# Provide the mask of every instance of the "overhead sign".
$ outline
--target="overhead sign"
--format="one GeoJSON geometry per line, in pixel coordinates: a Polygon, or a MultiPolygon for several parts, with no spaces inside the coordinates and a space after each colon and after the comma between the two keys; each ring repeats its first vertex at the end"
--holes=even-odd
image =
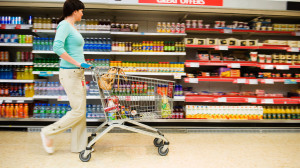
{"type": "Polygon", "coordinates": [[[223,0],[139,0],[139,3],[146,3],[159,4],[180,5],[192,5],[209,6],[223,6],[223,0]]]}

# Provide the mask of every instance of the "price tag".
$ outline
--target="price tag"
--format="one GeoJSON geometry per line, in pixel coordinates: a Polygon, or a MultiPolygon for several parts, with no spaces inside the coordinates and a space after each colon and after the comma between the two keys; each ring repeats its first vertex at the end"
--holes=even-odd
{"type": "Polygon", "coordinates": [[[237,83],[241,83],[239,84],[243,83],[246,83],[246,79],[237,79],[237,83]]]}
{"type": "Polygon", "coordinates": [[[6,25],[5,24],[1,24],[1,29],[6,29],[6,25]]]}
{"type": "Polygon", "coordinates": [[[288,48],[287,51],[290,52],[299,52],[299,48],[297,47],[290,47],[292,48],[288,48]]]}
{"type": "Polygon", "coordinates": [[[0,104],[2,104],[4,100],[2,99],[0,99],[0,104]]]}
{"type": "Polygon", "coordinates": [[[17,100],[17,103],[24,103],[24,100],[17,100]]]}
{"type": "Polygon", "coordinates": [[[262,102],[264,104],[274,104],[274,100],[272,99],[263,99],[262,102]]]}
{"type": "Polygon", "coordinates": [[[295,32],[295,36],[300,36],[300,32],[295,32]]]}
{"type": "Polygon", "coordinates": [[[12,103],[12,100],[5,100],[5,103],[12,103]]]}
{"type": "Polygon", "coordinates": [[[285,79],[284,82],[284,84],[297,84],[297,81],[294,79],[285,79]]]}
{"type": "Polygon", "coordinates": [[[256,79],[249,79],[249,84],[257,85],[258,84],[258,80],[256,79]]]}
{"type": "Polygon", "coordinates": [[[224,31],[223,29],[224,33],[228,34],[232,34],[232,29],[224,29],[224,31]]]}
{"type": "Polygon", "coordinates": [[[220,102],[227,102],[227,98],[225,97],[220,97],[222,98],[218,98],[217,101],[220,102]]]}
{"type": "Polygon", "coordinates": [[[274,84],[274,80],[272,79],[264,79],[265,84],[274,84]]]}
{"type": "Polygon", "coordinates": [[[141,32],[141,35],[145,35],[145,33],[143,32],[141,32]]]}
{"type": "Polygon", "coordinates": [[[272,65],[261,65],[261,69],[266,69],[273,70],[274,68],[274,66],[272,65]]]}
{"type": "Polygon", "coordinates": [[[15,28],[16,29],[21,29],[21,25],[19,24],[17,24],[15,28]]]}
{"type": "Polygon", "coordinates": [[[289,65],[277,65],[276,68],[278,70],[289,70],[289,65]]]}
{"type": "Polygon", "coordinates": [[[215,49],[218,50],[228,50],[228,46],[216,46],[215,49]]]}
{"type": "Polygon", "coordinates": [[[248,98],[248,103],[256,103],[257,101],[257,99],[255,98],[248,98]]]}
{"type": "Polygon", "coordinates": [[[189,83],[198,83],[198,78],[189,78],[189,83]]]}
{"type": "Polygon", "coordinates": [[[181,79],[181,74],[177,73],[174,73],[174,79],[181,79]]]}
{"type": "Polygon", "coordinates": [[[228,66],[230,66],[230,68],[240,68],[241,67],[239,63],[232,63],[228,66]]]}
{"type": "Polygon", "coordinates": [[[57,102],[58,101],[68,101],[68,97],[66,96],[58,96],[57,102]]]}
{"type": "Polygon", "coordinates": [[[6,29],[15,29],[15,25],[9,24],[7,24],[5,28],[6,29]]]}
{"type": "Polygon", "coordinates": [[[199,68],[200,67],[199,63],[190,63],[190,67],[195,67],[199,68]]]}
{"type": "Polygon", "coordinates": [[[44,71],[46,72],[42,71],[44,72],[40,72],[39,76],[43,76],[48,77],[49,76],[53,76],[53,75],[52,71],[44,71]]]}

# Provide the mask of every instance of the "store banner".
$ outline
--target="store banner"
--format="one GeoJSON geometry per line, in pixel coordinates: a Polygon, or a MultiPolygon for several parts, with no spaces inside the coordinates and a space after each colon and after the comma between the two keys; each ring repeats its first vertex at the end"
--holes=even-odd
{"type": "Polygon", "coordinates": [[[139,3],[143,3],[160,4],[177,5],[191,5],[208,6],[223,6],[223,0],[139,0],[139,3]]]}

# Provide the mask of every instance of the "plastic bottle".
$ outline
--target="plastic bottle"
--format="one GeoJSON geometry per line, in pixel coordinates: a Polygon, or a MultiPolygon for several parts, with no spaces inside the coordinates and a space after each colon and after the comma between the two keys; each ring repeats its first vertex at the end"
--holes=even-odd
{"type": "Polygon", "coordinates": [[[67,105],[68,104],[63,104],[61,107],[61,109],[60,118],[64,116],[66,114],[67,110],[66,111],[67,105]]]}
{"type": "Polygon", "coordinates": [[[49,118],[56,118],[56,106],[54,103],[50,108],[50,114],[49,118]]]}
{"type": "Polygon", "coordinates": [[[54,82],[54,88],[53,86],[54,91],[53,89],[53,95],[55,96],[59,96],[59,82],[54,82]]]}
{"type": "Polygon", "coordinates": [[[36,103],[33,110],[33,118],[39,118],[40,114],[40,109],[38,104],[36,103]]]}
{"type": "Polygon", "coordinates": [[[86,110],[86,118],[91,118],[92,114],[92,105],[88,104],[86,110]]]}
{"type": "Polygon", "coordinates": [[[56,108],[56,113],[55,118],[60,118],[61,110],[61,104],[58,104],[56,108]]]}
{"type": "Polygon", "coordinates": [[[24,114],[23,118],[28,118],[29,110],[28,104],[25,104],[24,107],[24,114]]]}
{"type": "Polygon", "coordinates": [[[46,107],[45,105],[45,112],[46,110],[45,114],[45,118],[51,118],[51,105],[49,104],[48,103],[46,107]]]}
{"type": "Polygon", "coordinates": [[[46,118],[46,109],[45,104],[42,104],[40,107],[40,118],[46,118]]]}

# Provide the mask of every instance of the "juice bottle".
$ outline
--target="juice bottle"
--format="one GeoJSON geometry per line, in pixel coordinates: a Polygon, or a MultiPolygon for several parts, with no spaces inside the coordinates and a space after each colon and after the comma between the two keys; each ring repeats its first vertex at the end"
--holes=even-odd
{"type": "Polygon", "coordinates": [[[292,111],[293,111],[295,110],[291,110],[295,107],[292,106],[291,109],[289,107],[286,107],[285,113],[286,111],[286,119],[291,119],[291,115],[292,111]]]}
{"type": "Polygon", "coordinates": [[[30,84],[29,85],[29,97],[33,97],[34,95],[34,84],[32,83],[30,84]]]}
{"type": "Polygon", "coordinates": [[[24,109],[24,117],[22,118],[28,118],[29,109],[28,104],[25,104],[24,109]]]}
{"type": "Polygon", "coordinates": [[[266,107],[264,107],[263,110],[263,119],[268,119],[268,117],[269,109],[266,107]]]}
{"type": "Polygon", "coordinates": [[[277,119],[277,113],[276,115],[277,111],[276,109],[273,105],[271,108],[272,115],[272,119],[277,119]]]}
{"type": "Polygon", "coordinates": [[[0,113],[1,117],[6,117],[6,112],[5,111],[6,107],[5,104],[2,104],[1,108],[1,112],[0,113]]]}
{"type": "Polygon", "coordinates": [[[14,111],[14,105],[12,104],[10,104],[9,111],[9,118],[13,118],[14,117],[14,113],[13,115],[14,111]]]}
{"type": "Polygon", "coordinates": [[[23,104],[20,104],[19,106],[18,117],[20,118],[24,118],[24,109],[23,104]]]}
{"type": "Polygon", "coordinates": [[[19,109],[19,105],[17,104],[15,104],[13,114],[13,118],[20,118],[19,114],[18,116],[19,109]]]}
{"type": "Polygon", "coordinates": [[[30,66],[29,69],[29,80],[34,80],[34,74],[32,73],[33,71],[33,66],[30,66]]]}
{"type": "Polygon", "coordinates": [[[6,104],[5,107],[5,117],[8,118],[9,118],[9,111],[10,107],[9,104],[6,104]]]}
{"type": "Polygon", "coordinates": [[[19,79],[22,80],[24,79],[24,66],[21,66],[20,69],[19,79]]]}
{"type": "Polygon", "coordinates": [[[25,97],[29,97],[29,88],[27,83],[26,83],[24,88],[25,92],[25,97]]]}
{"type": "Polygon", "coordinates": [[[24,77],[23,78],[24,80],[28,80],[29,79],[29,75],[28,66],[25,66],[24,71],[24,77]]]}
{"type": "Polygon", "coordinates": [[[276,109],[277,120],[278,119],[282,119],[281,111],[282,113],[281,107],[277,106],[276,109]]]}
{"type": "Polygon", "coordinates": [[[294,116],[298,118],[296,119],[300,119],[300,110],[298,106],[296,108],[296,116],[294,116]]]}
{"type": "Polygon", "coordinates": [[[281,108],[281,118],[285,120],[286,119],[286,115],[287,113],[283,106],[281,108]]]}

